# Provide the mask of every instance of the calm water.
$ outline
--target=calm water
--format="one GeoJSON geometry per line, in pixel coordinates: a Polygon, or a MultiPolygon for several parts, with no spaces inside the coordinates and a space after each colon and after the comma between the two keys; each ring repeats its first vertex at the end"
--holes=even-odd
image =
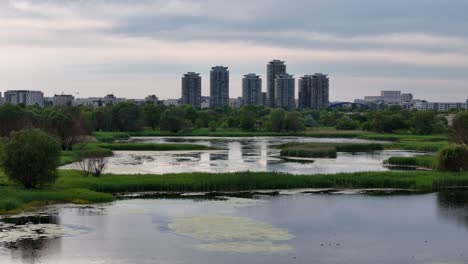
{"type": "MultiPolygon", "coordinates": [[[[132,138],[131,142],[148,143],[192,143],[215,147],[222,149],[218,151],[182,151],[166,152],[144,151],[116,151],[114,156],[110,158],[105,172],[127,174],[157,174],[191,172],[207,172],[270,171],[283,172],[295,174],[327,174],[343,172],[374,171],[385,171],[389,169],[383,166],[382,162],[392,156],[410,156],[422,154],[408,151],[377,151],[370,153],[339,153],[337,159],[316,159],[312,162],[302,163],[287,161],[279,158],[279,150],[273,147],[288,142],[340,142],[365,143],[370,141],[355,139],[330,139],[295,137],[273,137],[230,138],[189,137],[181,138],[146,137],[144,138],[132,138]]],[[[66,168],[78,168],[77,163],[63,167],[66,168]]]]}
{"type": "MultiPolygon", "coordinates": [[[[255,197],[251,199],[234,199],[223,201],[183,199],[168,200],[160,199],[146,199],[122,200],[109,204],[89,207],[63,206],[51,208],[41,219],[41,223],[51,223],[79,232],[57,238],[0,243],[0,264],[40,263],[49,264],[108,263],[168,264],[179,263],[224,263],[228,264],[247,263],[293,263],[402,264],[409,263],[436,264],[447,263],[454,264],[468,263],[468,194],[464,192],[434,194],[377,196],[358,194],[335,195],[323,194],[301,194],[255,197]]],[[[2,221],[15,222],[7,219],[2,221]]]]}

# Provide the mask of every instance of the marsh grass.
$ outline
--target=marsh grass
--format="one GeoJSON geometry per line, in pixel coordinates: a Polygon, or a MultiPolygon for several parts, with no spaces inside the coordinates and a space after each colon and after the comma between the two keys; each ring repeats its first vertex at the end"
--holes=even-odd
{"type": "Polygon", "coordinates": [[[437,167],[437,160],[435,156],[429,156],[423,155],[425,156],[404,157],[392,157],[385,161],[385,164],[403,166],[411,166],[428,168],[433,169],[437,167]]]}
{"type": "Polygon", "coordinates": [[[368,152],[378,150],[383,150],[384,148],[383,144],[372,143],[368,144],[348,143],[287,143],[277,147],[281,149],[280,156],[298,157],[319,158],[337,158],[337,152],[368,152]]]}

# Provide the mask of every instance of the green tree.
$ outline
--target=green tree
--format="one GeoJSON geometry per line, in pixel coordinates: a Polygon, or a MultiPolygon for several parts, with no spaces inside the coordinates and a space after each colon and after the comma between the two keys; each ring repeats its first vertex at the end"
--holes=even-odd
{"type": "Polygon", "coordinates": [[[143,118],[143,114],[141,110],[138,106],[133,103],[127,102],[123,102],[112,106],[112,110],[113,124],[118,131],[137,131],[142,130],[143,118]]]}
{"type": "Polygon", "coordinates": [[[26,122],[26,117],[24,109],[20,106],[8,104],[3,104],[5,105],[0,106],[0,136],[8,136],[12,131],[19,130],[25,126],[26,122]]]}
{"type": "Polygon", "coordinates": [[[162,108],[161,106],[158,106],[151,102],[147,102],[143,107],[143,111],[145,123],[145,125],[150,127],[154,130],[155,128],[159,126],[160,118],[161,118],[162,108]]]}
{"type": "Polygon", "coordinates": [[[278,132],[282,131],[285,125],[285,111],[282,109],[275,109],[271,111],[270,116],[271,126],[271,130],[274,132],[278,132]]]}
{"type": "Polygon", "coordinates": [[[26,188],[31,189],[47,183],[53,183],[57,176],[57,167],[59,163],[60,149],[60,145],[55,139],[39,129],[28,129],[17,132],[12,132],[3,149],[2,162],[2,166],[6,175],[9,179],[20,183],[26,188]]]}
{"type": "Polygon", "coordinates": [[[451,139],[458,144],[467,145],[468,145],[468,111],[458,113],[454,118],[451,130],[451,139]]]}
{"type": "Polygon", "coordinates": [[[181,108],[172,107],[167,109],[162,113],[160,122],[160,126],[161,130],[169,131],[173,132],[177,132],[185,128],[185,124],[186,124],[184,117],[183,119],[184,113],[184,112],[181,108]]]}
{"type": "Polygon", "coordinates": [[[292,111],[287,114],[284,122],[285,124],[285,128],[287,131],[296,132],[304,129],[304,125],[300,113],[296,111],[292,111]]]}
{"type": "Polygon", "coordinates": [[[353,120],[349,117],[348,116],[344,116],[337,121],[336,129],[343,130],[354,130],[358,128],[359,126],[359,122],[353,120]]]}
{"type": "Polygon", "coordinates": [[[256,118],[255,117],[255,113],[247,109],[242,109],[240,113],[240,123],[241,129],[249,131],[254,131],[255,129],[256,118]]]}
{"type": "Polygon", "coordinates": [[[414,115],[411,123],[412,123],[413,130],[418,134],[421,135],[428,135],[433,133],[434,126],[436,116],[434,112],[432,111],[417,111],[414,115]]]}

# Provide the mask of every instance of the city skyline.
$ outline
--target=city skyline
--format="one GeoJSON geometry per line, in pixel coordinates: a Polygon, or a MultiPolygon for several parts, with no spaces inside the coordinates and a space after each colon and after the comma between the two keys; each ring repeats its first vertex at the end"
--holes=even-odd
{"type": "MultiPolygon", "coordinates": [[[[384,90],[410,90],[417,94],[423,94],[428,100],[455,101],[467,97],[468,71],[468,22],[464,11],[468,9],[468,2],[461,0],[454,0],[449,2],[416,0],[410,2],[399,0],[390,2],[386,1],[356,0],[351,1],[299,0],[292,4],[277,0],[239,1],[232,2],[181,0],[106,1],[11,0],[0,2],[0,21],[3,26],[0,30],[0,55],[5,63],[0,66],[0,90],[40,90],[48,94],[67,93],[81,98],[113,93],[119,96],[144,98],[147,94],[156,94],[162,99],[180,97],[180,74],[190,71],[200,72],[203,79],[209,80],[209,65],[227,65],[230,70],[231,97],[241,96],[242,76],[252,72],[262,76],[267,85],[265,62],[278,58],[287,62],[289,71],[297,77],[321,71],[333,77],[333,88],[330,92],[330,99],[348,101],[384,90]],[[315,10],[318,15],[310,16],[309,10],[315,10]],[[283,16],[293,12],[295,16],[283,16]]],[[[201,94],[209,94],[209,82],[203,82],[201,94]]]]}

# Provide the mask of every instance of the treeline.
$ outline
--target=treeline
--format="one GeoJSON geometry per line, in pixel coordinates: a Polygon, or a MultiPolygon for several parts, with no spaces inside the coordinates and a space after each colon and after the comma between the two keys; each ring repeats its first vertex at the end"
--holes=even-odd
{"type": "Polygon", "coordinates": [[[120,103],[100,108],[77,107],[53,108],[25,107],[7,104],[0,106],[0,136],[8,136],[11,132],[27,128],[39,128],[59,138],[64,149],[69,149],[80,136],[88,135],[94,131],[141,131],[145,128],[157,129],[174,132],[185,131],[202,128],[207,128],[213,131],[219,129],[238,129],[246,131],[297,132],[307,128],[322,127],[333,127],[340,130],[363,130],[388,133],[399,132],[411,133],[424,135],[438,133],[446,133],[448,128],[445,116],[432,111],[418,111],[404,110],[399,107],[393,107],[383,110],[374,111],[316,110],[288,111],[281,109],[273,109],[260,106],[246,106],[239,109],[225,108],[199,110],[187,105],[181,106],[173,106],[155,105],[151,103],[141,106],[130,103],[120,103]]]}

